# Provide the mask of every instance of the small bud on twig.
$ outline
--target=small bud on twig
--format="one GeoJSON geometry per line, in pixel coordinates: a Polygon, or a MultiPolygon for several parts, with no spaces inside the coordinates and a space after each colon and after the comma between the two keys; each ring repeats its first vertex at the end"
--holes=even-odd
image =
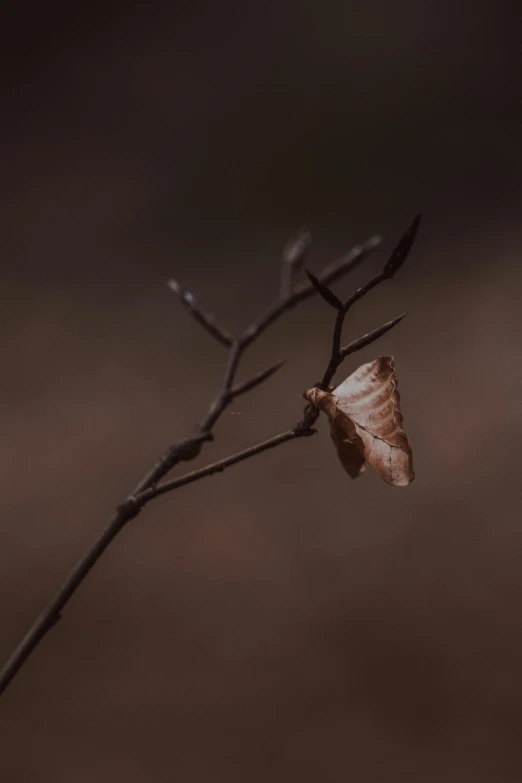
{"type": "Polygon", "coordinates": [[[341,349],[340,352],[343,358],[358,351],[372,343],[394,327],[408,314],[404,313],[389,321],[372,331],[351,342],[341,349]]]}
{"type": "Polygon", "coordinates": [[[332,292],[330,288],[326,285],[317,277],[307,270],[305,270],[308,277],[316,290],[328,304],[338,311],[343,309],[343,302],[332,292]]]}
{"type": "Polygon", "coordinates": [[[216,339],[221,343],[227,346],[231,345],[233,341],[232,335],[223,327],[218,323],[214,315],[206,311],[200,307],[192,293],[183,290],[178,282],[171,278],[168,282],[169,288],[179,297],[181,302],[199,323],[216,339]]]}
{"type": "Polygon", "coordinates": [[[296,270],[301,267],[310,248],[311,242],[311,237],[308,231],[301,230],[297,236],[287,244],[283,251],[281,275],[280,299],[283,300],[291,296],[293,280],[296,270]]]}
{"type": "Polygon", "coordinates": [[[283,252],[283,256],[284,262],[295,269],[300,267],[302,265],[311,245],[311,236],[309,232],[305,230],[301,230],[295,239],[292,240],[288,243],[283,252]]]}
{"type": "Polygon", "coordinates": [[[415,241],[420,225],[422,216],[419,213],[414,219],[412,223],[401,238],[391,255],[383,270],[383,274],[391,278],[405,262],[415,241]]]}

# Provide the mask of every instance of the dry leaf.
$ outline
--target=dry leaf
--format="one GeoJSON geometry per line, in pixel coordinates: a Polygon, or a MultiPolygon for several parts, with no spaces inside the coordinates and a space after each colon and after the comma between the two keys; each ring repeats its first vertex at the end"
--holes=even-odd
{"type": "Polygon", "coordinates": [[[374,468],[387,483],[398,486],[407,486],[414,478],[411,448],[402,427],[403,420],[400,410],[400,401],[393,357],[384,356],[361,366],[336,388],[328,392],[313,388],[304,393],[305,399],[327,415],[331,426],[331,434],[343,467],[354,478],[360,475],[368,464],[374,468]]]}

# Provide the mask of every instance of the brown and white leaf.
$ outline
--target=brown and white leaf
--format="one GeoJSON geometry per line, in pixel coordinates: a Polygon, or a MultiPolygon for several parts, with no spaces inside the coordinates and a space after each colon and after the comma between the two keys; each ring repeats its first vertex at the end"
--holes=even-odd
{"type": "Polygon", "coordinates": [[[373,467],[387,483],[397,486],[405,486],[413,481],[412,450],[402,426],[403,422],[393,356],[384,356],[361,366],[342,383],[330,392],[324,392],[316,388],[308,390],[304,396],[312,404],[327,415],[331,426],[331,434],[341,462],[346,471],[354,478],[363,472],[367,464],[373,467]]]}

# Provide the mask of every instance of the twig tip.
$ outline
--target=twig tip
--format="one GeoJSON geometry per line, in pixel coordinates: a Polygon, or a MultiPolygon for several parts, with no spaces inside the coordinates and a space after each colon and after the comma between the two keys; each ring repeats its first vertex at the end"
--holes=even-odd
{"type": "Polygon", "coordinates": [[[383,270],[385,275],[390,279],[397,272],[407,259],[417,236],[421,221],[422,215],[418,213],[401,238],[393,251],[383,270]]]}
{"type": "Polygon", "coordinates": [[[371,236],[370,238],[366,243],[366,247],[367,249],[371,249],[379,245],[382,241],[382,236],[378,234],[371,236]]]}
{"type": "Polygon", "coordinates": [[[305,271],[311,283],[324,300],[335,309],[339,311],[343,309],[343,303],[331,290],[328,286],[324,284],[321,280],[308,270],[305,271]]]}

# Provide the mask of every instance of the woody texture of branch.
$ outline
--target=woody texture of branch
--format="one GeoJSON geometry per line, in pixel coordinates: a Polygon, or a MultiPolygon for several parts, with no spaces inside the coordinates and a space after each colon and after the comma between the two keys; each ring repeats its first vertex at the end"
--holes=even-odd
{"type": "Polygon", "coordinates": [[[288,442],[313,435],[315,431],[313,427],[319,415],[319,408],[308,403],[294,426],[248,448],[200,468],[167,480],[167,476],[182,462],[190,461],[199,455],[205,443],[214,439],[213,430],[224,411],[239,397],[253,390],[266,381],[280,369],[282,362],[274,364],[243,380],[237,378],[242,358],[249,347],[284,314],[317,293],[336,311],[331,352],[320,381],[313,386],[319,393],[326,392],[344,359],[377,340],[401,321],[404,313],[342,347],[342,334],[345,317],[353,305],[378,285],[394,276],[408,257],[420,224],[420,216],[417,216],[389,257],[382,270],[345,300],[338,298],[330,286],[361,264],[380,243],[380,237],[373,237],[315,275],[307,272],[308,279],[301,280],[304,262],[310,247],[310,236],[303,231],[284,249],[281,266],[279,298],[238,336],[234,335],[199,304],[195,297],[175,280],[169,280],[169,287],[194,319],[218,342],[227,349],[228,354],[221,383],[207,410],[188,436],[174,440],[121,504],[97,539],[79,561],[9,658],[0,672],[0,695],[4,691],[48,632],[61,618],[63,611],[90,571],[122,529],[156,498],[226,469],[231,466],[288,442]]]}

